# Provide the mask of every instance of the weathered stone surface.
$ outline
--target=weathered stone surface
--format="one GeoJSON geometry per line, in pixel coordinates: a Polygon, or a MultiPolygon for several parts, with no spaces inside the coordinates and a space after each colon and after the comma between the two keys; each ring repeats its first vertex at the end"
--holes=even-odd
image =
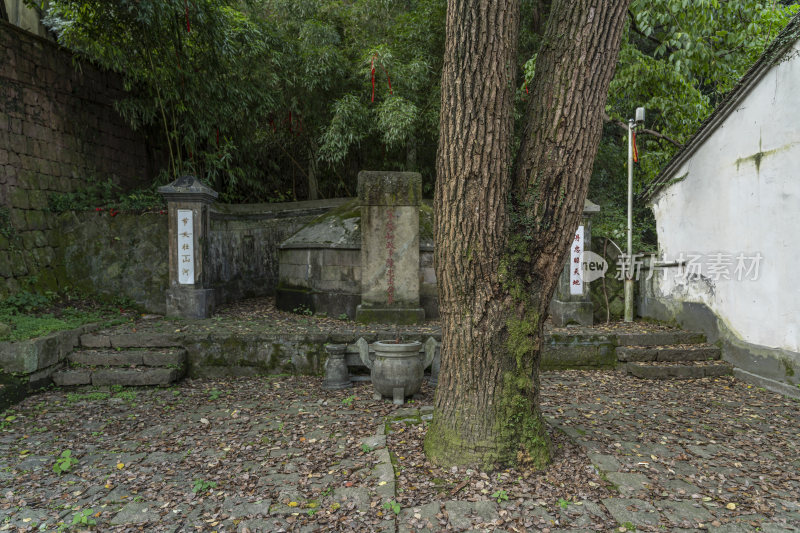
{"type": "Polygon", "coordinates": [[[213,289],[198,289],[179,287],[174,287],[166,292],[166,315],[191,319],[199,319],[210,318],[213,314],[215,306],[215,294],[213,289]]]}
{"type": "Polygon", "coordinates": [[[694,344],[707,342],[704,334],[697,332],[681,331],[677,331],[672,331],[660,332],[656,331],[644,333],[622,332],[618,333],[617,336],[619,346],[654,346],[663,345],[694,344]]]}
{"type": "Polygon", "coordinates": [[[142,464],[153,465],[173,464],[181,461],[183,457],[181,453],[170,453],[158,451],[150,454],[142,460],[142,464]]]}
{"type": "Polygon", "coordinates": [[[721,446],[716,444],[701,444],[696,445],[687,445],[686,449],[695,455],[703,458],[708,459],[727,452],[727,450],[721,446]]]}
{"type": "Polygon", "coordinates": [[[719,364],[709,365],[704,366],[704,377],[716,377],[733,374],[733,366],[727,363],[721,362],[719,364]]]}
{"type": "Polygon", "coordinates": [[[620,470],[621,466],[618,460],[614,456],[605,454],[593,453],[588,453],[587,455],[593,464],[597,466],[601,470],[607,472],[615,472],[620,470]]]}
{"type": "Polygon", "coordinates": [[[356,321],[367,323],[394,324],[410,325],[423,322],[425,318],[425,311],[420,307],[409,308],[395,307],[366,307],[362,304],[357,307],[356,312],[356,321]]]}
{"type": "Polygon", "coordinates": [[[624,496],[630,496],[645,493],[650,484],[649,480],[645,475],[635,473],[611,472],[607,474],[608,480],[617,486],[620,492],[624,496]]]}
{"type": "Polygon", "coordinates": [[[682,496],[689,496],[700,493],[701,489],[696,486],[679,479],[674,479],[672,480],[666,480],[661,482],[664,488],[674,494],[682,496]]]}
{"type": "Polygon", "coordinates": [[[302,454],[302,450],[298,448],[290,447],[286,447],[288,448],[283,448],[279,449],[271,450],[269,454],[270,457],[285,457],[290,458],[293,456],[297,456],[302,454]]]}
{"type": "Polygon", "coordinates": [[[9,373],[30,374],[49,368],[63,360],[72,350],[77,343],[81,329],[56,332],[38,338],[16,342],[0,342],[0,368],[9,373]]]}
{"type": "Polygon", "coordinates": [[[496,506],[493,502],[483,500],[475,502],[463,501],[448,501],[444,503],[445,509],[448,515],[450,525],[456,529],[468,529],[473,523],[473,519],[483,523],[490,522],[499,518],[496,506]]]}
{"type": "Polygon", "coordinates": [[[664,362],[691,361],[699,361],[718,360],[721,356],[721,351],[717,346],[702,345],[690,346],[619,346],[616,351],[619,361],[634,362],[657,361],[664,362]]]}
{"type": "Polygon", "coordinates": [[[137,351],[123,351],[119,352],[113,351],[81,351],[71,354],[69,358],[72,363],[89,366],[124,366],[141,365],[143,352],[137,351]]]}
{"type": "Polygon", "coordinates": [[[109,337],[111,346],[117,348],[131,348],[154,347],[177,347],[181,346],[182,340],[182,336],[178,334],[164,334],[142,333],[129,333],[127,334],[113,335],[109,337]]]}
{"type": "Polygon", "coordinates": [[[38,351],[35,345],[29,342],[2,342],[0,345],[0,367],[4,372],[27,374],[34,372],[38,369],[38,351]]]}
{"type": "MultiPolygon", "coordinates": [[[[57,221],[57,215],[48,209],[48,196],[54,193],[69,193],[87,186],[93,179],[111,179],[123,190],[130,190],[149,183],[158,168],[143,134],[132,131],[110,103],[123,95],[122,78],[114,72],[100,70],[88,62],[81,62],[78,69],[73,64],[78,60],[51,40],[17,29],[6,22],[1,29],[0,42],[3,58],[0,68],[0,101],[4,102],[0,115],[0,184],[3,207],[8,209],[13,230],[11,239],[0,238],[0,249],[15,249],[10,266],[1,259],[0,299],[19,289],[20,285],[34,281],[37,289],[57,290],[68,278],[72,287],[81,280],[64,275],[62,258],[56,259],[54,248],[65,235],[64,229],[57,221]]],[[[106,214],[92,212],[96,224],[114,220],[106,214]]],[[[23,9],[17,14],[24,19],[28,10],[23,9]]],[[[109,246],[111,238],[97,245],[109,246]]],[[[85,242],[83,249],[94,243],[85,242]]]]}
{"type": "Polygon", "coordinates": [[[299,480],[299,475],[295,473],[272,473],[264,476],[261,479],[264,485],[278,487],[285,485],[291,485],[296,484],[299,480]]]}
{"type": "Polygon", "coordinates": [[[114,517],[111,521],[111,525],[133,525],[159,521],[160,516],[159,509],[160,505],[155,502],[131,502],[121,509],[114,517]]]}
{"type": "Polygon", "coordinates": [[[368,437],[362,440],[362,445],[367,446],[373,450],[385,447],[386,443],[386,435],[374,435],[376,436],[368,437]]]}
{"type": "MultiPolygon", "coordinates": [[[[572,324],[591,325],[593,322],[593,305],[591,301],[562,301],[555,299],[550,304],[549,311],[553,320],[555,325],[560,327],[572,324]]],[[[563,272],[561,277],[564,277],[563,272]]]]}
{"type": "Polygon", "coordinates": [[[92,384],[96,386],[118,385],[129,386],[143,386],[166,385],[178,380],[179,374],[178,369],[156,368],[148,368],[140,370],[118,369],[108,369],[96,370],[92,375],[92,384]]]}
{"type": "Polygon", "coordinates": [[[178,349],[176,350],[168,350],[156,352],[154,351],[146,351],[142,352],[142,361],[144,365],[153,367],[158,366],[175,366],[184,364],[186,360],[186,351],[183,349],[178,349]]]}
{"type": "Polygon", "coordinates": [[[547,370],[585,368],[613,368],[617,362],[617,357],[614,350],[614,337],[603,335],[592,336],[570,335],[559,334],[546,337],[542,344],[542,355],[541,368],[547,370]]]}
{"type": "Polygon", "coordinates": [[[90,370],[66,370],[55,372],[52,377],[54,383],[58,386],[67,386],[86,385],[91,384],[92,379],[90,370]]]}
{"type": "Polygon", "coordinates": [[[712,525],[708,525],[707,531],[710,533],[752,533],[755,529],[746,524],[731,523],[727,523],[719,526],[712,525]]]}
{"type": "Polygon", "coordinates": [[[244,520],[238,524],[238,529],[235,530],[240,533],[249,533],[273,531],[288,531],[291,525],[281,518],[273,517],[272,518],[262,519],[244,520]]]}
{"type": "Polygon", "coordinates": [[[419,304],[420,283],[419,234],[419,206],[421,199],[421,176],[417,173],[375,172],[360,172],[358,180],[359,199],[361,204],[361,306],[356,313],[356,320],[364,322],[381,322],[414,323],[408,321],[424,319],[424,311],[419,304]],[[392,311],[398,309],[397,317],[392,311]]]}
{"type": "Polygon", "coordinates": [[[362,245],[361,286],[362,304],[369,306],[389,306],[395,304],[402,307],[417,307],[419,303],[419,207],[410,207],[362,206],[362,245]],[[388,298],[391,292],[391,304],[388,298]]]}
{"type": "Polygon", "coordinates": [[[11,335],[10,334],[12,330],[10,326],[1,322],[0,323],[0,338],[7,337],[5,336],[11,335]]]}
{"type": "Polygon", "coordinates": [[[223,505],[223,509],[224,507],[230,515],[232,519],[238,519],[256,516],[268,516],[270,508],[272,502],[269,500],[258,500],[260,501],[240,503],[230,507],[223,505]]]}
{"type": "Polygon", "coordinates": [[[323,388],[329,390],[348,388],[352,386],[349,375],[349,371],[346,364],[346,354],[347,344],[327,344],[325,347],[328,357],[325,363],[325,379],[323,383],[323,388]]]}
{"type": "Polygon", "coordinates": [[[370,508],[370,498],[368,489],[359,487],[343,487],[335,491],[335,499],[343,505],[352,503],[359,512],[368,512],[370,508]]]}
{"type": "Polygon", "coordinates": [[[438,529],[438,522],[436,516],[440,511],[441,507],[441,503],[437,501],[420,506],[402,509],[397,519],[398,533],[431,533],[438,529]],[[417,527],[415,524],[419,525],[424,524],[424,527],[417,527]]]}
{"type": "Polygon", "coordinates": [[[602,500],[603,504],[615,520],[620,524],[630,523],[636,526],[657,526],[660,520],[660,515],[652,504],[639,499],[611,498],[602,500]]]}
{"type": "Polygon", "coordinates": [[[418,206],[422,200],[421,174],[413,172],[377,171],[360,171],[358,177],[358,197],[360,205],[389,206],[418,206]]]}
{"type": "Polygon", "coordinates": [[[110,338],[106,335],[84,334],[80,336],[80,343],[82,347],[89,348],[104,348],[111,347],[110,338]]]}
{"type": "Polygon", "coordinates": [[[656,502],[656,506],[663,509],[663,513],[666,518],[676,526],[687,527],[695,527],[702,523],[706,524],[714,520],[714,516],[699,504],[689,501],[682,501],[664,500],[656,502]]]}

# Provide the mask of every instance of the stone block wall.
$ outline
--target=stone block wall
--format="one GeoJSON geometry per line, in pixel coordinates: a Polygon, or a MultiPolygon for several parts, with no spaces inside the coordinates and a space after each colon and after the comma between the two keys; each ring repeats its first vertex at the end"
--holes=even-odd
{"type": "Polygon", "coordinates": [[[69,212],[58,216],[57,223],[59,228],[55,258],[51,270],[55,273],[60,286],[68,286],[85,294],[94,294],[108,298],[125,297],[150,312],[165,313],[165,292],[168,286],[168,238],[167,215],[157,213],[131,214],[123,213],[111,218],[106,212],[97,213],[93,212],[73,213],[69,212]]]}
{"type": "MultiPolygon", "coordinates": [[[[59,214],[54,225],[59,228],[54,243],[51,271],[61,286],[69,286],[82,292],[109,297],[125,297],[149,312],[163,314],[166,310],[165,292],[168,287],[168,222],[166,214],[151,213],[139,214],[122,213],[114,217],[94,212],[59,214]]],[[[294,202],[282,204],[213,205],[208,262],[211,286],[215,289],[217,303],[231,302],[241,298],[273,295],[278,282],[278,244],[311,220],[330,209],[337,201],[324,200],[313,202],[294,202]]]]}
{"type": "Polygon", "coordinates": [[[315,201],[262,204],[216,204],[212,205],[208,256],[206,266],[217,303],[224,303],[244,298],[274,295],[277,286],[279,274],[278,248],[281,243],[313,219],[342,204],[345,200],[320,200],[315,201]]]}
{"type": "Polygon", "coordinates": [[[113,108],[113,102],[122,95],[122,85],[118,76],[85,63],[76,68],[73,55],[58,45],[0,20],[0,297],[19,290],[28,282],[42,288],[58,289],[59,282],[54,270],[59,234],[56,217],[48,211],[48,194],[72,192],[92,182],[112,180],[125,190],[148,183],[155,172],[150,150],[143,136],[130,130],[113,108]]]}

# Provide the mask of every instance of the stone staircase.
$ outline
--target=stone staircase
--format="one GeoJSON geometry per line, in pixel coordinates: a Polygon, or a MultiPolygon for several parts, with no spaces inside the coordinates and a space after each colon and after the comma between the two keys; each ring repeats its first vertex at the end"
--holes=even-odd
{"type": "Polygon", "coordinates": [[[98,386],[120,385],[125,386],[165,386],[180,380],[185,374],[187,358],[186,350],[175,342],[167,338],[151,337],[147,338],[131,335],[112,337],[96,335],[81,335],[81,345],[67,357],[67,368],[54,373],[52,377],[55,384],[61,386],[91,385],[98,386]]]}
{"type": "Polygon", "coordinates": [[[681,331],[665,331],[648,333],[628,333],[618,334],[616,353],[620,366],[627,374],[644,379],[689,379],[729,375],[733,373],[733,366],[721,360],[721,351],[719,347],[707,343],[704,335],[700,333],[681,331]]]}

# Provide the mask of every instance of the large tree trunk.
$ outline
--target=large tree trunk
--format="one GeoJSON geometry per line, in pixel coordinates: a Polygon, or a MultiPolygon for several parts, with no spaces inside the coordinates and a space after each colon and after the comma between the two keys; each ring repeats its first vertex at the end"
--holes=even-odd
{"type": "Polygon", "coordinates": [[[533,80],[522,143],[516,164],[512,160],[513,128],[512,115],[519,9],[518,1],[450,0],[448,6],[435,206],[435,258],[443,336],[441,369],[433,419],[424,444],[429,459],[438,464],[475,464],[487,467],[517,463],[541,467],[549,460],[549,444],[538,404],[539,388],[538,371],[542,326],[571,236],[580,215],[601,130],[603,106],[617,56],[627,1],[587,0],[554,0],[533,80]]]}

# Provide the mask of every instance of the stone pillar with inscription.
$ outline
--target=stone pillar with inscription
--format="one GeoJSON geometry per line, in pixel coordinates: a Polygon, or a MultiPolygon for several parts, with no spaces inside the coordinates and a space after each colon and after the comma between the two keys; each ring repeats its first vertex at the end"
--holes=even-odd
{"type": "Polygon", "coordinates": [[[168,185],[159,188],[158,192],[164,197],[168,205],[169,229],[169,286],[166,296],[167,315],[184,318],[207,318],[212,315],[214,307],[214,290],[208,287],[208,276],[204,267],[207,260],[207,247],[210,224],[209,208],[218,196],[217,192],[204,185],[192,176],[183,176],[168,185]]]}
{"type": "Polygon", "coordinates": [[[583,251],[591,251],[591,217],[600,211],[600,207],[587,199],[585,203],[580,225],[576,230],[564,268],[558,282],[555,294],[549,307],[550,315],[555,326],[559,327],[574,324],[585,326],[593,326],[593,306],[589,289],[589,283],[583,280],[583,251]]]}
{"type": "Polygon", "coordinates": [[[369,323],[414,324],[424,321],[425,315],[419,299],[420,272],[419,253],[419,208],[421,200],[421,174],[411,172],[363,171],[358,174],[358,195],[361,205],[361,302],[356,311],[356,321],[369,323]]]}

